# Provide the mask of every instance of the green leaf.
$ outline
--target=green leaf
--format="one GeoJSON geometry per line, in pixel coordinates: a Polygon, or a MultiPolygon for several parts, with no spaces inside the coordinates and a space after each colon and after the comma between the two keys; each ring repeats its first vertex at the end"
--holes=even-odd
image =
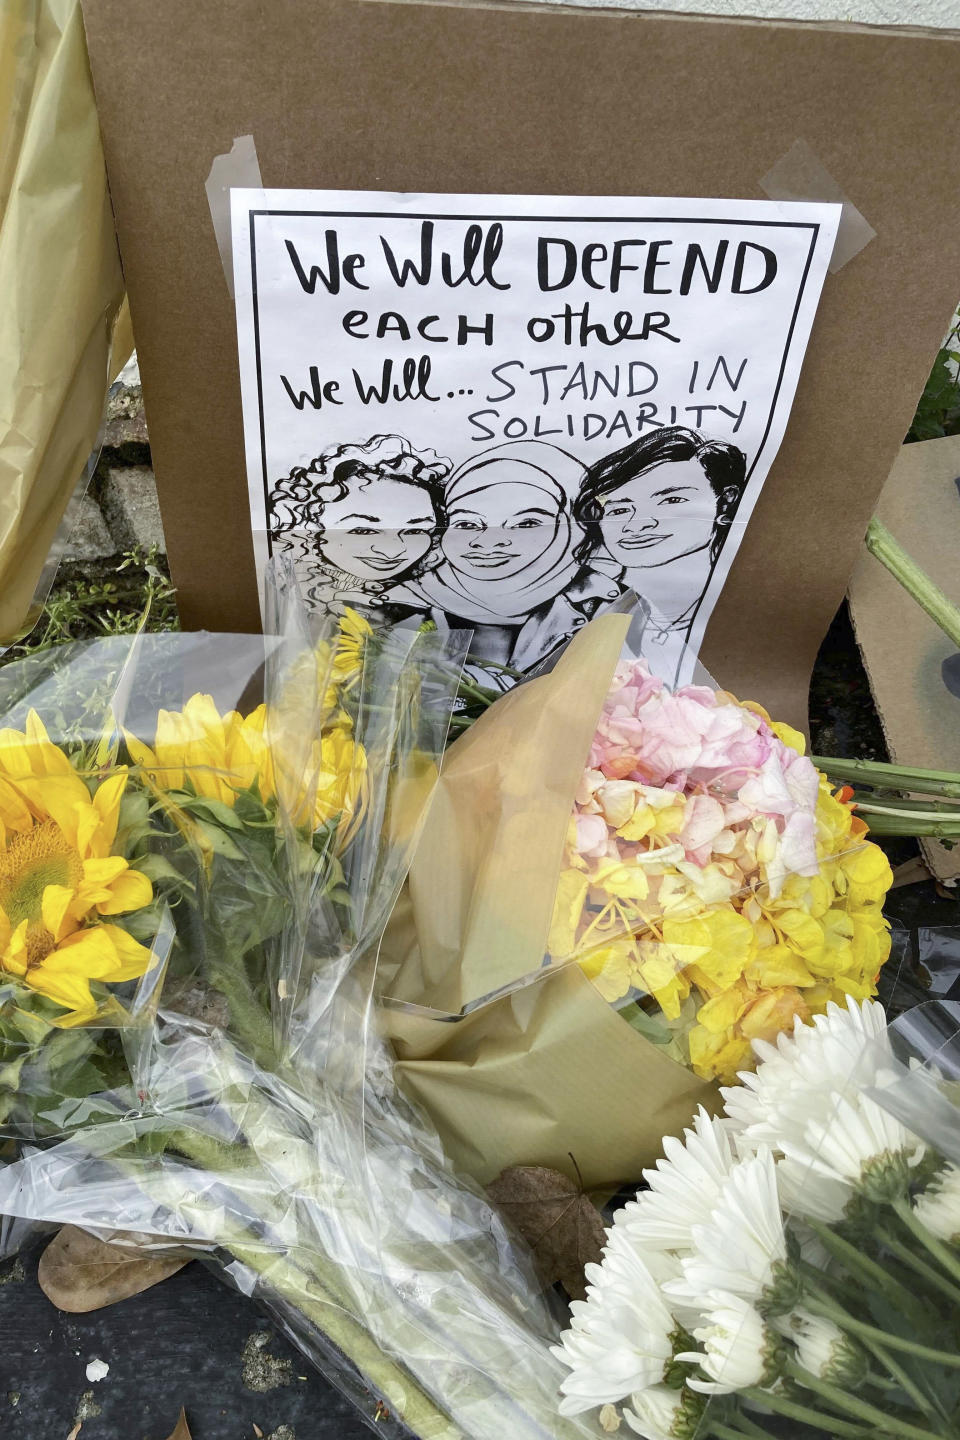
{"type": "Polygon", "coordinates": [[[669,1045],[673,1038],[671,1031],[662,1023],[642,1009],[638,1004],[632,1003],[619,1010],[620,1018],[625,1019],[630,1026],[653,1043],[659,1045],[669,1045]]]}
{"type": "Polygon", "coordinates": [[[229,859],[236,860],[242,860],[246,858],[244,853],[219,825],[197,818],[196,823],[199,829],[215,853],[229,859]]]}
{"type": "Polygon", "coordinates": [[[221,825],[233,830],[242,830],[244,826],[242,820],[238,818],[233,808],[221,801],[206,797],[191,798],[184,803],[184,808],[192,813],[198,811],[204,812],[221,825]]]}
{"type": "Polygon", "coordinates": [[[136,868],[155,883],[161,883],[168,882],[195,891],[195,886],[178,870],[166,856],[156,852],[151,852],[136,861],[136,868]]]}

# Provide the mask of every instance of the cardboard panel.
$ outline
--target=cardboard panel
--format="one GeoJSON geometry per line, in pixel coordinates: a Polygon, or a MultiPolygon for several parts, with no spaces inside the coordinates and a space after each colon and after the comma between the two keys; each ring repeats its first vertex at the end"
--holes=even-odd
{"type": "MultiPolygon", "coordinates": [[[[960,659],[954,644],[875,557],[863,548],[851,579],[849,595],[851,614],[893,761],[904,765],[954,771],[960,770],[960,659]]],[[[903,446],[877,505],[877,515],[906,551],[954,602],[960,603],[960,435],[903,446]]],[[[937,842],[924,840],[921,845],[931,869],[942,878],[960,878],[960,847],[947,848],[937,842]]]]}
{"type": "Polygon", "coordinates": [[[129,289],[171,562],[187,626],[256,627],[258,618],[246,499],[233,315],[203,186],[212,160],[242,134],[254,134],[264,185],[511,193],[650,194],[764,198],[759,182],[798,138],[805,141],[878,235],[827,283],[787,434],[707,635],[703,658],[722,683],[802,724],[808,675],[820,639],[842,595],[869,515],[902,440],[956,299],[960,259],[960,156],[947,150],[943,117],[960,88],[960,35],[700,19],[665,15],[347,0],[230,0],[84,0],[87,33],[119,237],[129,289]]]}

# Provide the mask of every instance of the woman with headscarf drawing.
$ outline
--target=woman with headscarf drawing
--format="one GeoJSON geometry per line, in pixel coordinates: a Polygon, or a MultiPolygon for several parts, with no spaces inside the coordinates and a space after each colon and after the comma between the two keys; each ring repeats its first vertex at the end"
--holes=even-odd
{"type": "Polygon", "coordinates": [[[544,659],[589,618],[602,601],[615,598],[619,589],[602,573],[583,570],[573,553],[583,534],[572,521],[572,505],[587,472],[578,460],[551,444],[525,440],[505,444],[471,457],[452,474],[443,493],[446,527],[439,542],[440,562],[417,580],[392,591],[388,599],[404,613],[425,613],[442,628],[472,627],[474,634],[470,655],[477,660],[524,672],[544,659]]]}
{"type": "Polygon", "coordinates": [[[591,466],[572,511],[585,536],[575,554],[585,566],[617,564],[621,587],[636,592],[650,607],[642,648],[663,676],[676,664],[739,505],[746,483],[746,455],[730,443],[706,438],[694,430],[676,426],[654,430],[591,466]]]}

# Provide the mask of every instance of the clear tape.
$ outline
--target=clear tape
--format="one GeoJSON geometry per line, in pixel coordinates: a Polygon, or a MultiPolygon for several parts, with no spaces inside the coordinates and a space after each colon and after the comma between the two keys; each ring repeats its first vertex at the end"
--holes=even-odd
{"type": "Polygon", "coordinates": [[[234,295],[230,200],[230,188],[262,188],[262,181],[256,148],[252,134],[235,137],[230,151],[214,157],[205,185],[208,202],[228,290],[232,300],[234,295]]]}
{"type": "Polygon", "coordinates": [[[828,268],[832,274],[838,272],[876,237],[877,233],[821,161],[812,148],[805,140],[798,138],[790,148],[759,181],[759,186],[770,199],[777,201],[813,200],[841,204],[842,211],[832,257],[828,268]]]}

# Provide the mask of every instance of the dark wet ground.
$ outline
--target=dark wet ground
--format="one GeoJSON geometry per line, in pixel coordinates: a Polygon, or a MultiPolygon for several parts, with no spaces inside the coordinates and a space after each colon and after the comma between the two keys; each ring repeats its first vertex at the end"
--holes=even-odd
{"type": "MultiPolygon", "coordinates": [[[[352,1409],[272,1327],[253,1302],[229,1290],[200,1265],[194,1263],[156,1289],[90,1316],[64,1316],[48,1302],[36,1284],[36,1261],[42,1242],[28,1246],[17,1261],[0,1264],[0,1438],[9,1440],[167,1440],[184,1405],[194,1440],[360,1440],[371,1433],[352,1409]],[[109,1363],[109,1374],[95,1384],[86,1379],[86,1365],[96,1358],[109,1363]]],[[[811,726],[815,753],[885,758],[883,738],[845,608],[832,625],[818,660],[811,693],[811,726]]],[[[936,939],[930,927],[960,927],[960,901],[931,880],[892,890],[887,909],[898,933],[899,958],[891,973],[899,1000],[925,998],[931,973],[917,964],[921,947],[936,973],[936,939]]],[[[894,841],[888,849],[895,866],[918,854],[913,842],[894,841]]],[[[944,993],[953,975],[942,970],[933,977],[944,993]]]]}

